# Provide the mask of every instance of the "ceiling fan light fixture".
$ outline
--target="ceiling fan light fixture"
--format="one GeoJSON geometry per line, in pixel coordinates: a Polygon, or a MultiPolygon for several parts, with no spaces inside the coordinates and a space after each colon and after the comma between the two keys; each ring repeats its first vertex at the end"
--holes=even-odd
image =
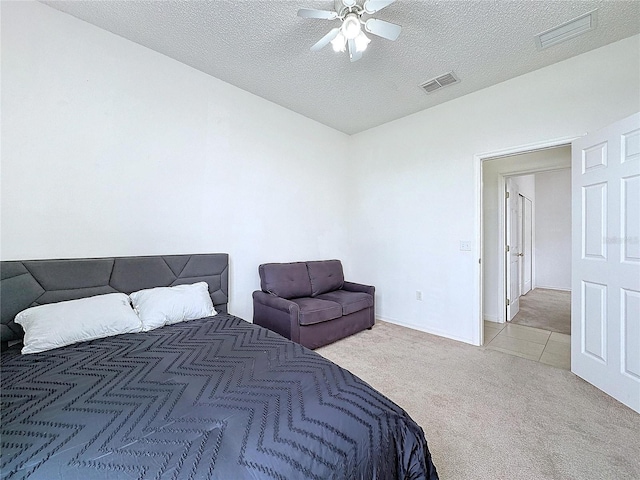
{"type": "Polygon", "coordinates": [[[352,40],[356,38],[361,32],[361,26],[360,21],[358,15],[354,13],[349,13],[345,18],[342,25],[342,33],[347,40],[352,40]]]}
{"type": "Polygon", "coordinates": [[[331,42],[334,52],[344,52],[346,48],[346,39],[342,33],[343,32],[339,32],[336,36],[331,42]]]}
{"type": "Polygon", "coordinates": [[[361,31],[357,37],[355,39],[356,52],[364,52],[367,48],[371,40],[361,31]]]}
{"type": "Polygon", "coordinates": [[[309,50],[316,52],[322,49],[331,42],[334,52],[343,52],[348,51],[350,60],[354,62],[361,59],[371,40],[367,35],[367,33],[392,41],[398,39],[402,26],[376,18],[362,19],[363,15],[375,13],[396,1],[392,0],[334,0],[335,11],[304,8],[298,9],[298,16],[305,18],[333,20],[339,19],[341,23],[333,28],[312,46],[309,50]],[[362,1],[362,6],[358,3],[362,1]]]}

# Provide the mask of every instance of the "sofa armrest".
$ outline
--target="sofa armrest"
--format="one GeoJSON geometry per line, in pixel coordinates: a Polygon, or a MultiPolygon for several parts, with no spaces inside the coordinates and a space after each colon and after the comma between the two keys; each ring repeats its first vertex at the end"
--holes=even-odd
{"type": "Polygon", "coordinates": [[[355,292],[361,292],[369,294],[375,297],[375,287],[367,285],[351,282],[345,281],[342,288],[343,290],[355,292]]]}
{"type": "Polygon", "coordinates": [[[299,313],[299,305],[289,300],[261,291],[253,291],[253,305],[254,309],[253,322],[258,325],[265,327],[293,341],[299,342],[300,336],[299,313]]]}
{"type": "Polygon", "coordinates": [[[257,302],[269,307],[277,309],[287,313],[291,313],[293,309],[299,309],[298,304],[284,298],[271,294],[261,291],[254,291],[253,296],[254,302],[257,302]]]}
{"type": "Polygon", "coordinates": [[[370,307],[369,328],[373,327],[375,324],[375,287],[373,286],[350,282],[345,281],[343,285],[342,289],[346,291],[357,292],[361,292],[366,293],[372,296],[374,300],[372,307],[370,307]]]}

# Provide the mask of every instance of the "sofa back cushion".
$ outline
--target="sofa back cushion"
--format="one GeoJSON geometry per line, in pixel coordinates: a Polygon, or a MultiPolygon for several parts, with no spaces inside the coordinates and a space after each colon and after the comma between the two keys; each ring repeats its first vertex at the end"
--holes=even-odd
{"type": "Polygon", "coordinates": [[[311,284],[311,296],[316,296],[328,292],[341,289],[344,283],[344,276],[342,266],[340,260],[326,260],[324,261],[313,261],[307,262],[308,272],[311,284]]]}
{"type": "Polygon", "coordinates": [[[261,288],[264,292],[273,294],[286,299],[305,297],[311,296],[312,291],[306,262],[294,262],[292,263],[273,263],[263,264],[259,266],[259,273],[261,281],[261,288]]]}

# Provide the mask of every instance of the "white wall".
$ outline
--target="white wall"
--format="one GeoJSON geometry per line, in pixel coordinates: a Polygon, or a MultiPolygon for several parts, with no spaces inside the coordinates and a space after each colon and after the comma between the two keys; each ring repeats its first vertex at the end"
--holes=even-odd
{"type": "Polygon", "coordinates": [[[383,318],[471,343],[479,340],[479,167],[473,156],[565,136],[578,136],[640,110],[640,36],[633,37],[362,133],[351,138],[224,83],[163,56],[38,3],[4,1],[2,5],[2,226],[0,255],[3,259],[225,251],[231,253],[231,312],[251,319],[251,291],[258,287],[257,264],[268,261],[337,257],[344,259],[347,278],[377,285],[377,313],[383,318]],[[472,240],[474,252],[459,251],[459,240],[472,240]],[[415,290],[423,291],[423,302],[416,301],[415,290]]]}
{"type": "Polygon", "coordinates": [[[2,1],[2,100],[1,259],[21,259],[213,252],[229,252],[231,261],[230,312],[250,320],[252,316],[251,292],[259,286],[257,267],[262,262],[343,257],[348,274],[346,193],[349,183],[344,173],[349,137],[152,51],[39,3],[2,1]]]}
{"type": "MultiPolygon", "coordinates": [[[[483,190],[482,194],[483,222],[483,264],[483,318],[492,321],[501,321],[504,311],[504,265],[503,242],[500,238],[501,225],[504,225],[504,209],[503,204],[504,178],[518,173],[549,169],[568,168],[571,164],[571,150],[569,146],[565,146],[495,159],[485,160],[482,165],[483,190]]],[[[536,219],[535,206],[536,202],[535,175],[515,177],[520,179],[519,183],[534,203],[534,227],[536,219]]],[[[535,244],[535,228],[534,230],[534,246],[535,244]]]]}
{"type": "Polygon", "coordinates": [[[640,36],[635,36],[353,136],[352,152],[356,191],[353,196],[352,263],[356,275],[370,279],[379,293],[377,312],[382,318],[471,343],[480,343],[479,257],[479,169],[473,156],[566,137],[574,137],[599,128],[640,110],[640,36]],[[459,240],[474,240],[474,252],[459,251],[459,240]],[[415,290],[423,291],[423,301],[416,301],[415,290]]]}
{"type": "Polygon", "coordinates": [[[558,171],[535,174],[535,189],[536,195],[535,214],[536,218],[535,231],[535,287],[571,290],[571,169],[567,169],[558,171]]]}

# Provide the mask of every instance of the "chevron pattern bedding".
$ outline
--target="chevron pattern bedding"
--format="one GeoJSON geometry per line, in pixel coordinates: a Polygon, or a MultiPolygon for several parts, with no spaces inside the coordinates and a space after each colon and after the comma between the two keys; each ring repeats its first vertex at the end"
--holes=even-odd
{"type": "Polygon", "coordinates": [[[15,346],[2,353],[2,405],[1,470],[3,478],[56,479],[230,479],[438,479],[422,430],[402,409],[354,375],[317,354],[260,327],[225,313],[213,317],[164,327],[150,332],[105,338],[31,355],[21,355],[15,346]]]}

